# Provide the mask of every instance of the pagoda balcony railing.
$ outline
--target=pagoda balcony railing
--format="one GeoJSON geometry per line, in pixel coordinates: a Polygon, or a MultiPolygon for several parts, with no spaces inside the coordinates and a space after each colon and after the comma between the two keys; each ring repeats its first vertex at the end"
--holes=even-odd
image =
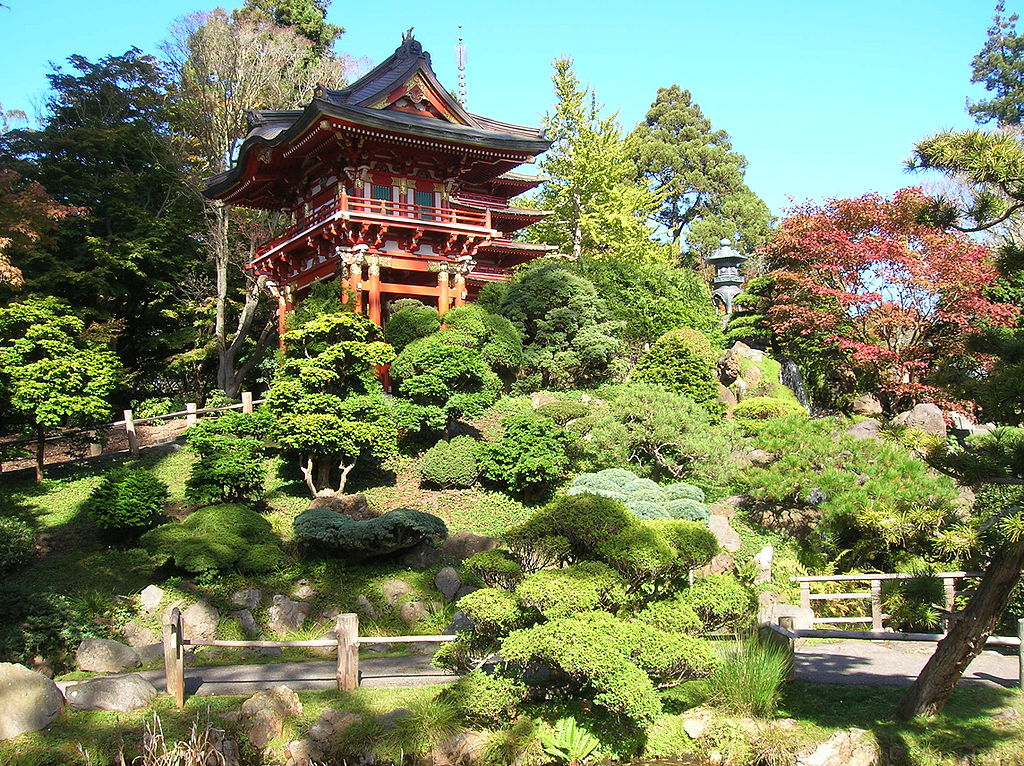
{"type": "Polygon", "coordinates": [[[267,256],[298,237],[307,236],[320,226],[332,220],[399,220],[420,225],[429,225],[444,228],[468,229],[491,231],[491,211],[469,211],[341,194],[315,209],[272,239],[262,244],[257,251],[257,260],[267,256]]]}

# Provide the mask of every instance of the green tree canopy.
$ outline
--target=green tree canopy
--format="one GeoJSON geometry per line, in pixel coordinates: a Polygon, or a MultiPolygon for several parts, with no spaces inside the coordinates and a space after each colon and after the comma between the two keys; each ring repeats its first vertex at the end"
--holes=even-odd
{"type": "Polygon", "coordinates": [[[772,217],[766,204],[746,186],[744,175],[747,163],[744,156],[734,151],[728,135],[724,130],[715,130],[688,90],[673,85],[660,89],[644,120],[633,131],[630,142],[637,174],[661,202],[652,215],[653,220],[667,229],[674,244],[698,255],[711,253],[723,237],[737,242],[740,249],[749,254],[766,241],[770,235],[772,217]]]}
{"type": "Polygon", "coordinates": [[[116,355],[88,336],[83,320],[72,314],[69,307],[53,297],[31,299],[0,309],[0,411],[5,419],[37,437],[36,478],[41,481],[43,473],[43,446],[46,432],[61,427],[75,426],[84,427],[103,422],[110,416],[109,397],[121,380],[122,369],[116,355]]]}
{"type": "Polygon", "coordinates": [[[1001,125],[1020,125],[1024,116],[1024,39],[1016,34],[1017,14],[1005,15],[1005,3],[1001,0],[996,5],[996,14],[982,50],[972,61],[972,82],[984,84],[986,90],[992,94],[991,98],[969,104],[968,111],[980,123],[995,121],[1001,125]]]}

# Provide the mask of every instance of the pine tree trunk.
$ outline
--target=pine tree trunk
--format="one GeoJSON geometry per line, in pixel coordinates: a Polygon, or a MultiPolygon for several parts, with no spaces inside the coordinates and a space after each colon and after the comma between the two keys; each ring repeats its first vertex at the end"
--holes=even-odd
{"type": "Polygon", "coordinates": [[[988,638],[999,624],[1014,588],[1020,579],[1024,560],[1024,541],[1004,545],[986,570],[973,596],[946,637],[939,641],[936,650],[902,700],[894,714],[898,719],[907,720],[919,715],[935,715],[941,711],[967,666],[983,649],[988,638]]]}

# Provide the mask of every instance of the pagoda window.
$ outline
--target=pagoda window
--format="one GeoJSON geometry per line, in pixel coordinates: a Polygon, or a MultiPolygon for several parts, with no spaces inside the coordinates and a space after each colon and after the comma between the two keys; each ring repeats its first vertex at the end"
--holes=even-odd
{"type": "Polygon", "coordinates": [[[371,198],[377,200],[392,201],[392,191],[393,187],[383,185],[373,184],[371,187],[371,198]]]}
{"type": "Polygon", "coordinates": [[[435,207],[435,192],[415,190],[414,193],[414,202],[417,207],[416,212],[417,217],[427,220],[435,220],[436,217],[432,208],[435,207]],[[429,209],[421,209],[423,208],[431,208],[429,209]]]}

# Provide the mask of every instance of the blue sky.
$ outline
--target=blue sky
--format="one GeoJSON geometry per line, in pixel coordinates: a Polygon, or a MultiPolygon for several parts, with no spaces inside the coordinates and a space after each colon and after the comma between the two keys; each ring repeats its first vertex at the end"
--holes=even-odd
{"type": "MultiPolygon", "coordinates": [[[[433,57],[435,70],[450,90],[458,87],[453,53],[460,22],[468,50],[468,106],[472,111],[508,121],[535,124],[551,102],[551,60],[560,55],[574,57],[578,74],[627,127],[642,118],[659,87],[677,83],[690,91],[717,128],[725,129],[749,162],[748,183],[778,214],[794,201],[852,196],[872,191],[888,194],[905,185],[925,183],[928,178],[901,170],[915,140],[943,129],[966,129],[973,124],[965,112],[965,98],[979,98],[984,91],[970,84],[970,61],[983,45],[993,14],[994,0],[740,0],[716,5],[689,0],[603,4],[595,1],[405,2],[344,3],[336,0],[329,19],[348,28],[337,49],[375,63],[391,53],[409,26],[433,57]]],[[[172,21],[190,12],[214,7],[199,0],[91,0],[2,0],[10,9],[0,8],[0,104],[32,112],[44,99],[49,61],[60,63],[73,52],[93,58],[122,52],[133,45],[154,53],[172,21]]],[[[1019,11],[1022,3],[1008,1],[1008,11],[1019,11]]]]}

